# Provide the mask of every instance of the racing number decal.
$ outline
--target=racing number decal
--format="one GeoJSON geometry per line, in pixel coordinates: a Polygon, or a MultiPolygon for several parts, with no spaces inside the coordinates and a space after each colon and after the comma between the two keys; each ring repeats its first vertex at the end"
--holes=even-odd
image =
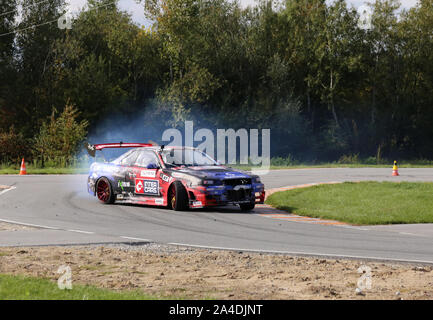
{"type": "Polygon", "coordinates": [[[152,195],[159,195],[159,182],[156,180],[136,179],[135,180],[135,193],[137,194],[152,195]]]}
{"type": "Polygon", "coordinates": [[[160,177],[163,182],[167,182],[167,183],[171,182],[173,178],[166,175],[162,173],[161,172],[160,177]]]}

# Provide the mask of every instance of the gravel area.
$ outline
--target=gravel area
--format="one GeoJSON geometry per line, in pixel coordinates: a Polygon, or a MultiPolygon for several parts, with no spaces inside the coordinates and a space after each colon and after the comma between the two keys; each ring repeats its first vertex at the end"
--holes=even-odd
{"type": "Polygon", "coordinates": [[[49,278],[56,282],[59,276],[56,272],[61,265],[71,266],[73,284],[88,284],[116,290],[138,290],[161,297],[203,299],[207,298],[226,299],[412,299],[433,299],[433,267],[402,264],[316,258],[242,252],[211,250],[172,246],[151,243],[140,245],[119,245],[58,247],[0,248],[0,273],[9,274],[21,274],[49,278]],[[360,280],[362,276],[371,280],[371,288],[364,286],[361,291],[355,289],[368,283],[360,280]],[[368,273],[360,273],[360,267],[368,273]]]}

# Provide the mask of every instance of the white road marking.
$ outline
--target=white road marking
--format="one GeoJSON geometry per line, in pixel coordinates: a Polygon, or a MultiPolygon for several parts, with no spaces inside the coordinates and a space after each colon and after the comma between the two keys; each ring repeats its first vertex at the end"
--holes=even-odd
{"type": "Polygon", "coordinates": [[[67,231],[80,233],[89,234],[96,234],[93,232],[79,230],[69,229],[65,231],[67,231]]]}
{"type": "Polygon", "coordinates": [[[0,192],[0,196],[1,195],[9,191],[16,189],[17,188],[12,186],[10,187],[9,188],[4,190],[0,192]]]}
{"type": "Polygon", "coordinates": [[[309,252],[285,251],[271,250],[249,249],[238,248],[224,247],[219,247],[199,245],[188,244],[180,243],[168,243],[166,244],[180,246],[194,247],[208,249],[226,250],[237,251],[253,252],[264,253],[273,253],[282,254],[297,255],[314,256],[336,258],[347,258],[362,259],[371,260],[386,261],[407,262],[412,263],[433,264],[433,260],[429,261],[422,260],[400,259],[380,257],[366,256],[347,255],[335,254],[313,253],[309,252]]]}
{"type": "Polygon", "coordinates": [[[339,225],[339,227],[347,228],[352,229],[364,231],[370,231],[371,229],[359,227],[347,225],[339,225]]]}
{"type": "Polygon", "coordinates": [[[59,228],[51,227],[47,226],[34,224],[26,223],[10,220],[4,219],[0,219],[0,221],[8,223],[33,227],[48,229],[57,230],[62,230],[59,228]]]}
{"type": "Polygon", "coordinates": [[[8,223],[26,226],[40,228],[54,230],[59,230],[73,232],[89,234],[94,234],[94,232],[82,231],[83,230],[65,229],[59,228],[42,225],[27,223],[25,223],[17,221],[4,219],[0,219],[0,221],[8,223]]]}
{"type": "Polygon", "coordinates": [[[401,234],[406,235],[417,236],[419,235],[411,233],[405,232],[398,232],[401,234]]]}
{"type": "Polygon", "coordinates": [[[119,237],[122,238],[131,240],[135,240],[149,242],[153,242],[152,240],[148,239],[137,238],[133,237],[121,236],[119,237]]]}

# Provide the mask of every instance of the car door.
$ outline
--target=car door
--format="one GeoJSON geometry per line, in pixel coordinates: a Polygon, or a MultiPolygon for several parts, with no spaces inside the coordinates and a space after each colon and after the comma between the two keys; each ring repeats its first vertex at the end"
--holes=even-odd
{"type": "Polygon", "coordinates": [[[135,189],[135,174],[133,169],[137,158],[139,154],[137,150],[135,150],[128,154],[119,162],[119,166],[122,167],[123,173],[123,181],[119,180],[118,184],[118,188],[120,188],[122,193],[126,193],[133,194],[135,189]]]}
{"type": "Polygon", "coordinates": [[[132,170],[134,177],[134,194],[140,196],[160,196],[159,169],[159,164],[158,159],[155,153],[151,150],[139,150],[138,155],[133,166],[132,165],[132,170]]]}

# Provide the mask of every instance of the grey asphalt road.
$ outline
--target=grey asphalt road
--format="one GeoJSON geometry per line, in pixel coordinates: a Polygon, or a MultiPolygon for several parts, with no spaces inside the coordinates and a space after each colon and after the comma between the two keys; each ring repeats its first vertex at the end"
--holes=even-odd
{"type": "MultiPolygon", "coordinates": [[[[215,248],[340,257],[354,257],[364,259],[395,260],[428,263],[433,263],[433,224],[392,226],[359,227],[322,225],[266,218],[258,214],[260,209],[253,213],[241,213],[235,206],[208,210],[193,210],[186,212],[176,212],[162,208],[128,205],[105,205],[100,203],[86,192],[86,175],[12,176],[0,176],[0,185],[11,185],[16,188],[0,194],[0,221],[19,223],[36,226],[35,230],[0,232],[0,246],[23,245],[55,245],[126,242],[153,242],[215,248]]],[[[398,181],[433,181],[433,169],[400,169],[400,177],[391,177],[391,169],[369,168],[350,169],[346,168],[323,169],[275,170],[262,177],[267,189],[272,188],[310,183],[337,181],[383,180],[398,181]]]]}

